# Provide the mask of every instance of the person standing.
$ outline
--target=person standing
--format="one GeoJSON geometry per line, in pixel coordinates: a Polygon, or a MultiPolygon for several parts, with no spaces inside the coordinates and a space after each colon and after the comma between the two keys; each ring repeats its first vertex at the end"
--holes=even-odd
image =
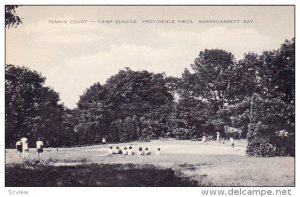
{"type": "Polygon", "coordinates": [[[202,143],[206,142],[207,139],[205,135],[204,134],[200,143],[202,143]]]}
{"type": "Polygon", "coordinates": [[[24,158],[29,156],[29,150],[28,139],[26,137],[22,137],[24,138],[21,138],[22,148],[22,157],[24,158]]]}
{"type": "Polygon", "coordinates": [[[234,142],[234,138],[232,137],[230,137],[230,144],[232,147],[233,149],[235,145],[234,142]]]}
{"type": "Polygon", "coordinates": [[[105,145],[106,144],[106,140],[103,136],[102,141],[102,145],[105,145]]]}
{"type": "Polygon", "coordinates": [[[217,137],[216,141],[219,142],[220,142],[220,132],[217,132],[217,137]]]}
{"type": "Polygon", "coordinates": [[[43,145],[44,147],[43,143],[39,137],[38,140],[36,142],[37,154],[36,158],[41,158],[43,151],[43,145]]]}
{"type": "Polygon", "coordinates": [[[22,144],[21,140],[18,140],[16,143],[16,147],[18,154],[19,158],[20,157],[22,156],[22,144]]]}

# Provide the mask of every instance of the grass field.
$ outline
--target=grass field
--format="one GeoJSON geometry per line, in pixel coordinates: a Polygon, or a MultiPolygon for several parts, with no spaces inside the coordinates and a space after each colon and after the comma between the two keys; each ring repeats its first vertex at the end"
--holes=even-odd
{"type": "Polygon", "coordinates": [[[57,151],[53,148],[46,148],[41,161],[35,161],[35,149],[31,149],[29,158],[23,160],[17,156],[16,150],[6,149],[6,186],[295,186],[294,169],[294,157],[275,157],[271,158],[251,157],[247,157],[245,153],[246,141],[237,141],[235,148],[230,147],[228,143],[222,144],[214,142],[201,143],[197,141],[177,140],[158,140],[149,142],[138,142],[132,143],[135,152],[139,147],[148,148],[153,154],[158,147],[161,149],[161,155],[157,156],[154,154],[146,156],[108,155],[109,146],[118,146],[122,148],[129,145],[128,143],[90,146],[71,148],[61,148],[57,151]]]}

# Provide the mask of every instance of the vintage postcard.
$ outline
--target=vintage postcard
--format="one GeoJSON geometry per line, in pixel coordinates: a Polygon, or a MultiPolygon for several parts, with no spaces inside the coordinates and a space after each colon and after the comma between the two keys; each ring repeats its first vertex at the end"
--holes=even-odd
{"type": "MultiPolygon", "coordinates": [[[[5,5],[5,187],[244,187],[285,187],[266,193],[254,194],[252,189],[225,190],[218,195],[289,195],[290,187],[295,187],[295,5],[117,5],[5,5]]],[[[209,190],[202,189],[202,195],[212,195],[209,190]]],[[[21,195],[15,190],[10,190],[12,195],[21,195]]]]}

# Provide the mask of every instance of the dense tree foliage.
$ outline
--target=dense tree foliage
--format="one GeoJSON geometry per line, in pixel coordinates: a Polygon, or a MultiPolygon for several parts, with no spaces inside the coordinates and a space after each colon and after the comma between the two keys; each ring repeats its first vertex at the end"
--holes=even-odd
{"type": "MultiPolygon", "coordinates": [[[[75,127],[76,132],[82,132],[88,142],[93,143],[100,142],[103,137],[107,138],[111,141],[128,141],[148,138],[151,136],[160,136],[161,129],[157,128],[161,121],[168,116],[168,110],[173,100],[173,97],[169,90],[167,77],[163,74],[156,74],[145,71],[132,71],[128,67],[108,79],[105,85],[96,83],[86,90],[78,102],[78,109],[80,114],[78,123],[75,127]]],[[[86,143],[85,141],[80,143],[86,143]]]]}
{"type": "Polygon", "coordinates": [[[166,137],[185,139],[201,138],[203,135],[216,137],[216,132],[220,132],[222,138],[239,137],[248,139],[247,154],[252,155],[268,156],[283,155],[294,155],[295,115],[295,39],[285,41],[278,50],[266,51],[260,55],[253,53],[246,53],[243,59],[236,61],[232,53],[220,49],[202,50],[189,69],[185,69],[180,78],[168,77],[163,73],[153,73],[146,71],[134,71],[128,68],[121,70],[107,80],[105,84],[96,83],[89,87],[80,97],[77,108],[70,110],[59,104],[59,95],[50,88],[44,86],[45,79],[37,72],[28,70],[27,68],[10,65],[6,65],[5,87],[6,101],[6,146],[11,147],[17,138],[24,135],[34,139],[40,136],[46,138],[50,146],[67,146],[100,143],[103,137],[112,142],[124,142],[136,140],[147,140],[155,138],[166,137]],[[239,131],[239,135],[232,134],[225,128],[233,128],[239,131]]]}
{"type": "MultiPolygon", "coordinates": [[[[55,91],[48,87],[44,86],[45,78],[35,71],[32,71],[24,67],[20,67],[12,65],[5,65],[5,123],[6,135],[6,146],[10,147],[14,145],[17,140],[24,136],[35,140],[39,137],[44,138],[46,144],[56,145],[57,139],[56,131],[58,122],[60,122],[63,112],[62,106],[58,104],[59,96],[55,91]]],[[[31,141],[32,145],[36,141],[31,141]]]]}
{"type": "Polygon", "coordinates": [[[241,128],[247,132],[248,145],[247,150],[247,154],[252,155],[270,156],[279,155],[294,155],[295,151],[294,147],[295,123],[295,43],[293,38],[291,41],[286,41],[278,50],[266,51],[261,55],[251,54],[246,54],[243,60],[237,63],[239,71],[235,78],[235,88],[232,94],[236,96],[236,102],[229,106],[229,110],[232,115],[237,127],[241,128]],[[287,136],[279,136],[278,132],[282,131],[286,132],[287,136]],[[240,86],[237,82],[241,80],[240,86]]]}
{"type": "Polygon", "coordinates": [[[235,71],[235,57],[229,52],[218,49],[209,50],[201,51],[199,55],[195,60],[192,66],[192,73],[187,68],[183,74],[178,88],[180,89],[180,99],[178,105],[180,110],[176,111],[181,120],[185,120],[188,129],[193,132],[193,137],[200,137],[205,134],[214,135],[218,132],[224,133],[224,126],[228,124],[229,118],[225,106],[234,100],[230,91],[232,80],[232,76],[235,71]]]}
{"type": "Polygon", "coordinates": [[[5,26],[6,28],[17,27],[20,23],[21,25],[22,21],[20,17],[16,15],[16,11],[15,10],[20,6],[14,5],[6,5],[5,8],[5,26]]]}
{"type": "Polygon", "coordinates": [[[290,41],[285,41],[278,50],[264,52],[260,58],[262,65],[259,69],[259,82],[261,90],[259,94],[254,94],[251,99],[251,106],[252,110],[250,116],[250,126],[248,136],[248,154],[253,155],[273,156],[274,155],[290,155],[294,156],[295,152],[295,70],[295,40],[293,39],[290,41]],[[283,136],[277,134],[281,132],[287,133],[283,136]],[[267,152],[265,148],[261,148],[259,147],[269,147],[267,152]]]}

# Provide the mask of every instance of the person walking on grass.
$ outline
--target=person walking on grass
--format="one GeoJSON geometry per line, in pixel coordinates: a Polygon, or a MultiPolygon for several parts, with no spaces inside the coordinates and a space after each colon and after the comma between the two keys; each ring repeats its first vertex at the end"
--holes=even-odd
{"type": "Polygon", "coordinates": [[[41,158],[42,157],[43,149],[43,145],[44,147],[43,143],[39,137],[38,140],[36,142],[37,153],[36,158],[41,158]]]}
{"type": "Polygon", "coordinates": [[[18,154],[19,157],[22,157],[22,144],[21,140],[18,140],[16,143],[16,147],[18,154]]]}
{"type": "Polygon", "coordinates": [[[22,148],[22,158],[28,157],[29,155],[29,150],[28,139],[26,137],[22,137],[24,138],[21,138],[22,148]]]}

